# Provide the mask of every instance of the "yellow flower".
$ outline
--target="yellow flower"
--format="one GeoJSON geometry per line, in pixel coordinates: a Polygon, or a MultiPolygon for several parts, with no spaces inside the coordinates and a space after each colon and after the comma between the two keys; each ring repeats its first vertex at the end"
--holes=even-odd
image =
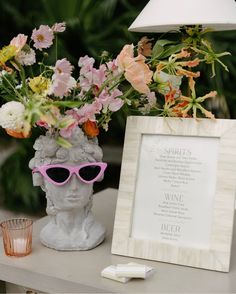
{"type": "Polygon", "coordinates": [[[40,75],[40,76],[35,77],[29,80],[29,86],[34,93],[43,94],[43,93],[48,91],[51,85],[50,80],[40,75]]]}
{"type": "Polygon", "coordinates": [[[15,56],[17,52],[17,48],[13,45],[9,45],[4,47],[0,50],[0,65],[3,65],[4,64],[9,60],[15,56]]]}
{"type": "Polygon", "coordinates": [[[60,111],[58,107],[52,105],[53,106],[49,106],[51,107],[45,110],[41,113],[39,121],[39,126],[41,122],[42,123],[47,124],[49,126],[57,125],[55,124],[58,122],[60,115],[60,111]]]}

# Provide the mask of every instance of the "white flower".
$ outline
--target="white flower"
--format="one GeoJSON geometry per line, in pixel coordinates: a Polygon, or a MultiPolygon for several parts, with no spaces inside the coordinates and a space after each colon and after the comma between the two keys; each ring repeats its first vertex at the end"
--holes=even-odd
{"type": "Polygon", "coordinates": [[[35,52],[31,47],[29,51],[30,52],[21,51],[17,54],[16,59],[21,65],[26,65],[26,66],[34,64],[36,61],[35,52]]]}
{"type": "Polygon", "coordinates": [[[182,76],[171,75],[166,73],[162,71],[158,72],[155,72],[154,77],[154,81],[158,82],[160,84],[158,88],[158,90],[161,94],[165,95],[170,91],[169,82],[173,88],[177,90],[180,88],[182,81],[182,76]]]}
{"type": "Polygon", "coordinates": [[[21,84],[23,83],[19,84],[16,86],[15,85],[15,89],[21,89],[23,85],[21,84]]]}
{"type": "Polygon", "coordinates": [[[0,109],[0,126],[4,128],[11,129],[16,131],[20,131],[22,128],[24,124],[24,117],[25,107],[22,103],[14,101],[10,101],[2,105],[2,107],[0,109]]]}
{"type": "Polygon", "coordinates": [[[71,76],[67,84],[68,88],[69,91],[74,88],[75,88],[77,84],[75,79],[71,76]]]}
{"type": "Polygon", "coordinates": [[[8,74],[9,73],[5,70],[3,70],[0,72],[0,76],[3,76],[8,74]]]}

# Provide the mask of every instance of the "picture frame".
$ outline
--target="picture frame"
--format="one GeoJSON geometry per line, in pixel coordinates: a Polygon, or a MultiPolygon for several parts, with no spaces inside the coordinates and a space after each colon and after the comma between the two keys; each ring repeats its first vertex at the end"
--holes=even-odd
{"type": "Polygon", "coordinates": [[[225,272],[229,272],[234,215],[234,210],[236,183],[236,120],[212,119],[172,118],[130,116],[127,121],[118,196],[115,218],[111,253],[115,254],[176,264],[225,272]]]}

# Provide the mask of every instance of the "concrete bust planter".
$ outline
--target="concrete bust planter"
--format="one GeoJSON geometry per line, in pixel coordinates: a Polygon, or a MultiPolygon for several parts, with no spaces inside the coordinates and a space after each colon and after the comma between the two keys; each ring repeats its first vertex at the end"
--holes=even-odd
{"type": "Polygon", "coordinates": [[[40,136],[36,141],[34,145],[35,155],[30,161],[29,166],[33,171],[33,182],[34,186],[40,186],[46,195],[47,201],[47,206],[46,211],[50,218],[49,222],[42,230],[40,234],[40,240],[46,246],[58,250],[87,250],[95,247],[103,241],[105,236],[105,229],[94,217],[91,211],[93,196],[93,185],[94,179],[100,182],[103,178],[103,173],[107,165],[101,162],[103,154],[101,149],[98,145],[97,139],[88,139],[79,127],[74,130],[72,135],[69,140],[73,147],[67,149],[60,146],[56,143],[55,138],[48,133],[46,136],[40,136]],[[95,170],[95,175],[91,174],[91,168],[95,170]],[[88,163],[89,168],[86,169],[88,163]]]}

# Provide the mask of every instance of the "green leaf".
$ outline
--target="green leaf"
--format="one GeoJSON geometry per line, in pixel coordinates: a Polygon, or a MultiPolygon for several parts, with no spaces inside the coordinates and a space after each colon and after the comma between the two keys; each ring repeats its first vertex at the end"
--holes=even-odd
{"type": "Polygon", "coordinates": [[[58,145],[62,146],[64,148],[68,148],[72,147],[72,144],[67,140],[61,137],[58,137],[56,141],[58,145]]]}
{"type": "Polygon", "coordinates": [[[169,57],[171,55],[181,51],[181,49],[185,47],[185,45],[183,44],[177,44],[179,45],[175,45],[171,46],[161,54],[162,55],[158,57],[162,59],[169,57]]]}
{"type": "Polygon", "coordinates": [[[159,58],[162,54],[164,50],[164,46],[168,44],[172,44],[175,43],[175,42],[167,40],[158,40],[155,44],[152,51],[152,58],[159,58]]]}
{"type": "Polygon", "coordinates": [[[160,45],[156,44],[153,48],[152,53],[152,58],[157,58],[163,53],[164,49],[164,47],[160,45]]]}
{"type": "Polygon", "coordinates": [[[155,48],[155,45],[159,45],[164,47],[165,45],[177,43],[174,41],[163,39],[160,40],[158,40],[154,46],[155,48]]]}
{"type": "Polygon", "coordinates": [[[85,103],[81,101],[56,101],[52,103],[56,106],[60,106],[64,107],[73,108],[79,107],[85,103]]]}

